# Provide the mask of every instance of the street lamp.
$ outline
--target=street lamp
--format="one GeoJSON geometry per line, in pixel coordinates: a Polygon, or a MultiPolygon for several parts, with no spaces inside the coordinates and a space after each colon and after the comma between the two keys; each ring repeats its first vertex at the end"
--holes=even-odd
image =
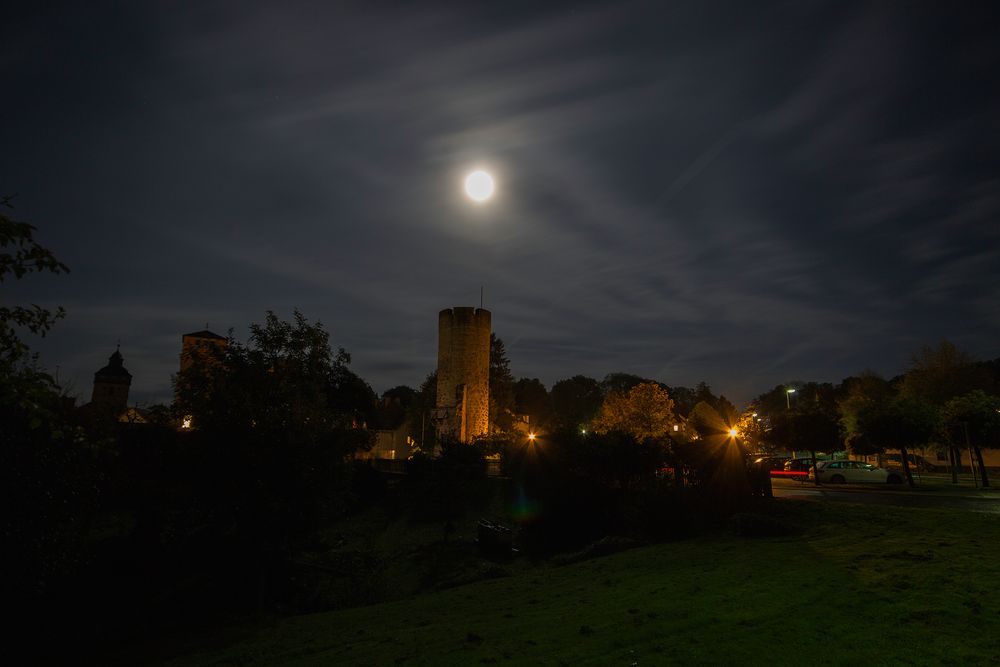
{"type": "MultiPolygon", "coordinates": [[[[790,395],[796,392],[796,388],[787,388],[786,391],[786,407],[789,412],[790,410],[790,395]]],[[[796,450],[792,449],[792,456],[795,457],[796,450]]]]}

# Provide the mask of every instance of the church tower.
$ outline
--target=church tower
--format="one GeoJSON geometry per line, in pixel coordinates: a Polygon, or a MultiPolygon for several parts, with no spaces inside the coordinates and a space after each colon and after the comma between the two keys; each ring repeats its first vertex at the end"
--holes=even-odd
{"type": "Polygon", "coordinates": [[[127,408],[128,397],[132,376],[124,367],[120,348],[116,350],[109,358],[109,363],[95,373],[94,377],[91,404],[103,406],[119,411],[123,411],[127,408]]]}

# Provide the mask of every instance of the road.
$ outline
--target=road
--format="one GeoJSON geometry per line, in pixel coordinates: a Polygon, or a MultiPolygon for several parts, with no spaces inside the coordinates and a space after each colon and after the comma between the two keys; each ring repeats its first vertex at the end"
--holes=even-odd
{"type": "Polygon", "coordinates": [[[811,482],[802,482],[786,479],[772,479],[774,497],[812,500],[835,501],[915,507],[951,508],[990,514],[1000,514],[1000,492],[993,490],[978,490],[963,488],[952,490],[910,490],[904,486],[848,485],[824,485],[816,486],[811,482]]]}

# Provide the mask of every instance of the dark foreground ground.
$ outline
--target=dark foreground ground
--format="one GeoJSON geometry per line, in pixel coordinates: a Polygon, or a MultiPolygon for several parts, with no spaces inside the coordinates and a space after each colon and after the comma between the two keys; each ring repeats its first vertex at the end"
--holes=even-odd
{"type": "Polygon", "coordinates": [[[232,627],[224,631],[164,639],[160,645],[129,649],[117,657],[121,662],[179,665],[415,665],[536,664],[540,665],[773,664],[997,664],[1000,660],[1000,526],[995,516],[951,508],[935,509],[778,499],[770,512],[778,529],[793,531],[780,537],[741,538],[733,526],[696,539],[631,549],[605,557],[589,558],[587,553],[542,564],[512,562],[493,566],[487,580],[377,605],[232,627]]]}

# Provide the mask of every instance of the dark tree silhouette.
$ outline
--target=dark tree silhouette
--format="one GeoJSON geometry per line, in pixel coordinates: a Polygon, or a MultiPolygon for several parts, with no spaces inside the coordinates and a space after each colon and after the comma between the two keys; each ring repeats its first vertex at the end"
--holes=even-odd
{"type": "Polygon", "coordinates": [[[612,393],[626,394],[634,387],[640,384],[647,383],[653,383],[653,381],[636,375],[618,372],[607,374],[600,384],[602,393],[606,396],[612,393]]]}
{"type": "MultiPolygon", "coordinates": [[[[67,418],[60,390],[53,378],[41,368],[25,336],[44,336],[64,313],[61,308],[53,311],[34,305],[5,305],[0,308],[0,487],[4,489],[5,501],[0,527],[4,538],[4,589],[10,605],[19,609],[9,633],[21,639],[35,632],[51,638],[54,626],[62,631],[71,628],[70,619],[79,610],[63,589],[79,575],[86,555],[86,535],[97,507],[102,480],[98,468],[98,452],[86,435],[67,418]],[[33,620],[45,616],[44,628],[33,620]],[[25,628],[18,624],[19,620],[30,621],[25,628]]],[[[34,238],[35,226],[13,220],[0,212],[0,282],[18,281],[35,273],[65,274],[69,269],[34,238]]],[[[54,647],[37,641],[37,650],[48,651],[54,647]]],[[[0,210],[10,207],[10,197],[0,200],[0,210]]]]}
{"type": "MultiPolygon", "coordinates": [[[[177,410],[191,418],[194,431],[189,437],[196,440],[203,457],[191,506],[199,521],[212,527],[213,542],[207,548],[217,554],[241,554],[240,567],[231,566],[223,576],[249,579],[236,589],[256,591],[259,605],[273,601],[288,578],[285,574],[297,544],[323,523],[337,518],[347,510],[350,469],[345,458],[356,450],[372,446],[370,432],[363,425],[374,413],[376,398],[370,387],[348,369],[349,357],[342,349],[335,353],[330,347],[328,333],[296,311],[290,323],[268,311],[264,324],[251,324],[249,342],[242,343],[230,337],[228,346],[217,351],[217,359],[191,365],[176,378],[177,410]]],[[[196,523],[188,520],[179,530],[196,523]]]]}
{"type": "Polygon", "coordinates": [[[551,393],[554,425],[560,429],[578,429],[583,425],[588,424],[597,414],[603,402],[603,395],[596,380],[582,375],[578,375],[571,378],[557,382],[553,387],[551,393]]]}
{"type": "Polygon", "coordinates": [[[513,414],[515,406],[514,391],[514,382],[510,370],[510,364],[502,339],[491,333],[490,363],[489,372],[490,413],[489,417],[492,432],[509,433],[513,427],[513,414]]]}
{"type": "MultiPolygon", "coordinates": [[[[899,393],[904,396],[927,402],[942,411],[949,401],[973,391],[996,392],[996,380],[986,364],[975,363],[968,354],[949,341],[941,341],[937,346],[924,346],[912,356],[910,367],[899,383],[899,393]]],[[[963,440],[945,437],[951,462],[953,484],[958,482],[957,478],[963,440]]]]}
{"type": "Polygon", "coordinates": [[[514,385],[515,410],[518,414],[529,416],[532,428],[547,428],[550,422],[552,409],[550,396],[545,386],[536,378],[521,378],[514,385]]]}
{"type": "Polygon", "coordinates": [[[943,411],[945,431],[948,439],[953,447],[966,446],[972,449],[976,460],[974,464],[979,467],[984,488],[990,486],[988,474],[983,458],[981,448],[1000,448],[1000,397],[977,390],[952,399],[946,403],[943,411]]]}

